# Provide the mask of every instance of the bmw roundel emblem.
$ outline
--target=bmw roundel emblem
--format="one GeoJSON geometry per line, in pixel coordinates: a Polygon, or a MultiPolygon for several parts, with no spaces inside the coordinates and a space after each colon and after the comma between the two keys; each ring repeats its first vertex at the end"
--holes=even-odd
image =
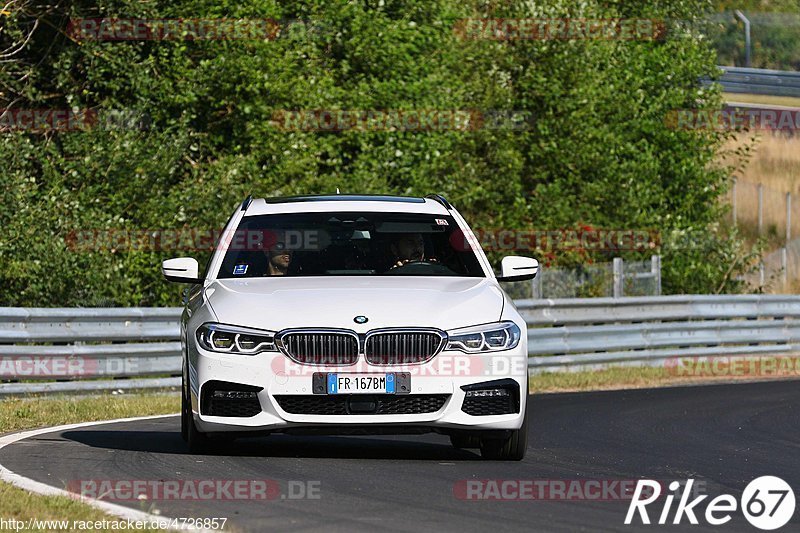
{"type": "Polygon", "coordinates": [[[354,317],[354,322],[358,324],[363,324],[367,322],[368,320],[369,319],[365,316],[361,315],[354,317]]]}

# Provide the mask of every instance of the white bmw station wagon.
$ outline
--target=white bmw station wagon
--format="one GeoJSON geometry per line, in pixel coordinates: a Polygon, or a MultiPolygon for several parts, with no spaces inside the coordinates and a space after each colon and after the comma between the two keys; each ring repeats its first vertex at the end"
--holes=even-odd
{"type": "Polygon", "coordinates": [[[184,257],[163,261],[162,272],[169,281],[191,284],[181,324],[183,371],[181,432],[193,453],[211,452],[219,440],[273,433],[370,434],[411,434],[434,432],[449,436],[454,447],[479,448],[484,459],[522,460],[527,446],[527,325],[497,282],[530,280],[539,268],[536,259],[514,256],[503,258],[498,278],[464,219],[443,196],[407,197],[338,194],[245,200],[231,217],[202,275],[196,259],[184,257]]]}

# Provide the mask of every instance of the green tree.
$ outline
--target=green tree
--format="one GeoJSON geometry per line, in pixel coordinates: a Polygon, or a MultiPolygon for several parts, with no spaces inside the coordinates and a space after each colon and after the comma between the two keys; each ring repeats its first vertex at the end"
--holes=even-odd
{"type": "MultiPolygon", "coordinates": [[[[160,279],[159,261],[184,251],[137,249],[107,240],[99,250],[84,251],[74,237],[88,231],[219,229],[246,194],[266,196],[335,191],[418,195],[443,192],[476,227],[495,229],[563,228],[588,224],[602,228],[653,229],[664,233],[709,231],[722,215],[718,197],[726,188],[728,171],[716,163],[723,135],[711,132],[670,130],[665,121],[671,110],[685,108],[715,109],[720,103],[718,91],[701,88],[697,79],[714,73],[715,54],[699,33],[669,34],[662,40],[468,40],[456,30],[460,21],[469,17],[606,18],[628,17],[689,20],[705,16],[712,4],[701,0],[664,1],[658,7],[609,2],[488,3],[479,1],[427,0],[241,2],[100,0],[51,4],[28,0],[14,2],[1,17],[0,47],[14,51],[12,60],[0,64],[0,108],[127,110],[145,114],[149,126],[48,132],[14,131],[0,134],[0,185],[5,194],[0,216],[0,297],[4,305],[175,305],[180,291],[160,279]],[[481,129],[474,131],[287,131],[275,121],[283,110],[483,110],[526,114],[534,119],[527,130],[481,129]],[[101,41],[68,36],[69,20],[95,17],[275,19],[282,28],[276,39],[222,40],[101,41]]],[[[626,254],[633,260],[659,250],[664,254],[665,288],[669,292],[735,290],[728,264],[712,260],[700,245],[626,254]]],[[[737,239],[715,233],[710,245],[721,251],[738,250],[737,239]]],[[[571,264],[587,257],[558,251],[545,258],[553,264],[571,264]]],[[[612,254],[592,253],[591,260],[608,260],[612,254]]],[[[208,252],[196,252],[202,263],[208,252]]]]}

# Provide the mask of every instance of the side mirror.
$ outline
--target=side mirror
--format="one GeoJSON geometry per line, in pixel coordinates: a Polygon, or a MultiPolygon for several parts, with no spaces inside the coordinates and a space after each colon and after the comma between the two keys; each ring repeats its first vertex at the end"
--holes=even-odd
{"type": "Polygon", "coordinates": [[[539,264],[537,260],[533,258],[518,256],[505,256],[501,262],[501,275],[497,279],[504,282],[521,281],[529,280],[534,278],[538,271],[539,264]]]}
{"type": "Polygon", "coordinates": [[[162,262],[162,273],[168,281],[183,283],[199,284],[204,281],[198,278],[199,266],[196,259],[187,257],[169,259],[162,262]]]}

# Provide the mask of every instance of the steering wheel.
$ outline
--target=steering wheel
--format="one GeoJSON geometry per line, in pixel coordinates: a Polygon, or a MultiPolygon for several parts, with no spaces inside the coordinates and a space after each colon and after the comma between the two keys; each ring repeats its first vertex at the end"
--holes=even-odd
{"type": "Polygon", "coordinates": [[[436,259],[432,257],[432,260],[412,260],[398,267],[392,268],[384,272],[384,275],[415,275],[440,276],[457,275],[455,271],[442,264],[436,259]]]}
{"type": "Polygon", "coordinates": [[[410,259],[405,261],[404,261],[402,265],[394,266],[393,269],[403,268],[407,266],[416,265],[433,265],[439,262],[425,260],[421,259],[410,259]]]}

